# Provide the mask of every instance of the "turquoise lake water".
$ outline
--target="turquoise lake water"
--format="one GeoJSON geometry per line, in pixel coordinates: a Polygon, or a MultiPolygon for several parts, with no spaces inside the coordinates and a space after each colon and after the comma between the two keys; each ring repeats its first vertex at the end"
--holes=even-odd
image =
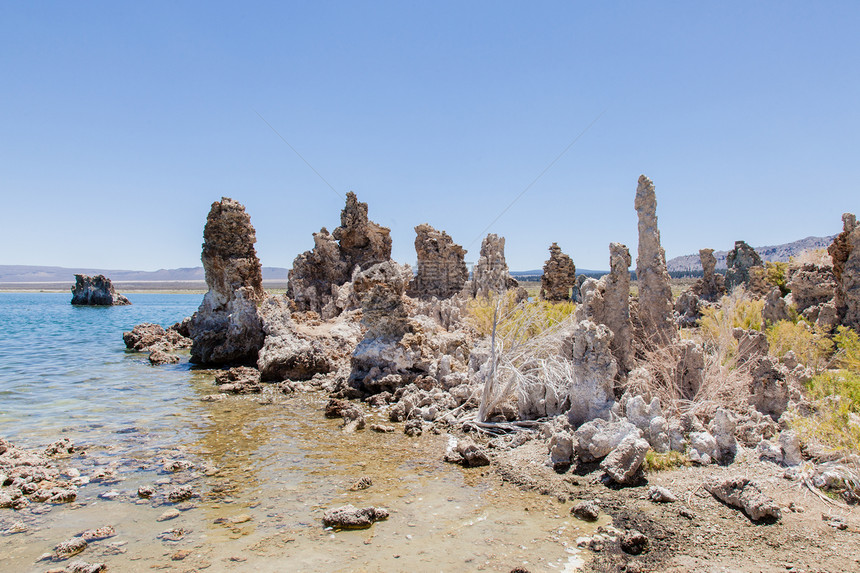
{"type": "Polygon", "coordinates": [[[70,294],[4,294],[0,295],[0,435],[22,446],[37,445],[58,434],[86,436],[85,440],[97,440],[121,428],[168,415],[184,388],[175,383],[191,375],[188,363],[157,368],[150,366],[145,355],[126,353],[121,334],[142,322],[153,322],[168,326],[192,314],[200,304],[202,295],[171,295],[149,294],[129,295],[132,306],[104,307],[77,307],[70,305],[70,294]]]}

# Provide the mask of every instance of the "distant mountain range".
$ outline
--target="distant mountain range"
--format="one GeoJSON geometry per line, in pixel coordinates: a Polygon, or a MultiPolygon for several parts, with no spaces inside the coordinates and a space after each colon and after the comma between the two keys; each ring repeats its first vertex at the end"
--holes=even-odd
{"type": "MultiPolygon", "coordinates": [[[[15,265],[0,265],[0,283],[74,283],[74,274],[104,275],[116,283],[129,282],[165,282],[188,281],[201,282],[205,280],[203,267],[196,267],[172,269],[162,269],[155,271],[144,271],[85,268],[72,268],[49,266],[15,265]]],[[[288,280],[288,269],[279,267],[264,267],[262,271],[264,280],[288,280]]],[[[542,269],[510,272],[515,277],[538,277],[542,275],[542,269]]],[[[579,268],[576,273],[581,274],[601,276],[607,272],[579,268]]]]}
{"type": "MultiPolygon", "coordinates": [[[[114,282],[185,281],[205,281],[205,276],[202,267],[172,269],[162,269],[155,271],[112,270],[104,269],[17,265],[0,265],[0,283],[50,283],[65,282],[74,283],[74,274],[104,275],[114,282]]],[[[287,280],[288,269],[277,267],[262,267],[263,280],[287,280]]]]}
{"type": "MultiPolygon", "coordinates": [[[[0,265],[0,283],[74,283],[74,274],[103,275],[118,283],[127,282],[161,282],[190,281],[201,282],[205,280],[203,267],[196,267],[172,269],[160,269],[156,271],[144,271],[21,265],[0,265]]],[[[836,235],[826,237],[809,237],[787,244],[759,247],[754,247],[763,260],[785,262],[804,251],[826,248],[831,244],[836,235]]],[[[693,272],[702,270],[698,253],[673,258],[667,262],[668,270],[672,272],[693,272]]],[[[264,267],[262,271],[264,280],[288,280],[288,269],[280,267],[264,267]]],[[[538,277],[542,275],[542,268],[522,271],[510,271],[514,277],[538,277]]],[[[717,260],[717,269],[726,269],[727,250],[713,253],[717,260]]],[[[592,276],[601,276],[609,271],[577,269],[577,273],[592,276]]]]}
{"type": "MultiPolygon", "coordinates": [[[[837,235],[825,237],[809,237],[789,243],[778,245],[758,247],[753,247],[763,261],[780,262],[788,262],[790,258],[808,250],[826,249],[833,241],[837,235]]],[[[702,271],[699,253],[672,258],[667,263],[668,271],[673,272],[702,271]]],[[[717,270],[725,270],[727,266],[726,261],[728,251],[715,251],[716,265],[717,270]]]]}

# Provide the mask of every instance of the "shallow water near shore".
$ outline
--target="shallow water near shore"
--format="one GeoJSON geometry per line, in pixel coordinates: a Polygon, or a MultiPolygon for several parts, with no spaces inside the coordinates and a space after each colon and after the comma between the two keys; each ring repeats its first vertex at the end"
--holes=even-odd
{"type": "MultiPolygon", "coordinates": [[[[339,420],[324,419],[325,394],[313,393],[284,396],[268,390],[263,395],[203,403],[199,398],[215,392],[213,372],[192,369],[185,356],[180,364],[152,367],[144,354],[127,353],[120,335],[142,321],[167,326],[193,313],[200,301],[200,295],[130,295],[132,307],[78,308],[70,306],[68,294],[0,294],[0,435],[21,447],[39,449],[64,436],[87,451],[57,460],[57,465],[90,476],[102,468],[113,471],[109,480],[80,486],[76,503],[56,506],[35,503],[20,512],[0,508],[0,531],[19,521],[29,529],[23,533],[0,535],[0,571],[44,571],[65,563],[36,562],[40,555],[84,530],[112,525],[117,536],[93,542],[76,558],[107,564],[110,571],[132,571],[152,568],[173,571],[211,570],[302,571],[508,571],[519,566],[534,572],[573,570],[580,558],[575,548],[575,537],[591,533],[598,524],[586,524],[569,516],[570,504],[505,485],[485,469],[464,469],[441,461],[447,437],[429,434],[410,439],[401,432],[342,434],[339,420]],[[385,506],[392,515],[366,530],[337,532],[321,527],[323,511],[345,504],[385,506]],[[162,491],[187,483],[199,496],[179,504],[164,503],[162,491]],[[169,459],[191,463],[190,468],[171,473],[163,467],[169,459]],[[374,483],[366,490],[350,491],[350,486],[363,475],[374,483]],[[137,497],[139,486],[153,486],[158,493],[148,501],[137,497]],[[157,519],[172,508],[180,514],[164,522],[157,519]]],[[[386,421],[380,412],[369,411],[368,423],[386,421]]]]}

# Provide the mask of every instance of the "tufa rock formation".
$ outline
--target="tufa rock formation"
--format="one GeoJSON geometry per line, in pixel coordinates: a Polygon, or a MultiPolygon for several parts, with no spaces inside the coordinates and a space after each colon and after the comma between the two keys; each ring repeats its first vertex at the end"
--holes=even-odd
{"type": "Polygon", "coordinates": [[[763,263],[760,257],[753,248],[743,241],[736,241],[734,248],[727,254],[727,271],[725,277],[725,287],[729,293],[740,284],[749,287],[751,280],[751,272],[754,267],[762,267],[763,263]]]}
{"type": "Polygon", "coordinates": [[[839,321],[845,326],[860,330],[860,228],[853,214],[847,213],[843,215],[843,232],[838,235],[828,250],[833,262],[833,272],[837,282],[836,294],[834,300],[839,321]]]}
{"type": "Polygon", "coordinates": [[[479,260],[474,268],[471,290],[473,297],[487,297],[491,294],[498,294],[517,287],[519,283],[510,275],[504,252],[505,238],[494,234],[489,234],[482,242],[479,260]]]}
{"type": "Polygon", "coordinates": [[[357,345],[352,355],[350,380],[353,387],[358,387],[369,393],[378,390],[376,382],[390,375],[417,374],[412,370],[417,357],[403,342],[403,337],[411,331],[404,293],[412,275],[411,268],[407,265],[401,266],[391,260],[374,266],[356,276],[355,291],[361,301],[362,323],[367,329],[365,336],[357,345]]]}
{"type": "Polygon", "coordinates": [[[599,280],[587,279],[581,285],[581,304],[576,308],[576,321],[589,320],[606,326],[614,333],[610,345],[612,354],[617,362],[619,378],[624,379],[634,366],[633,331],[629,305],[630,279],[629,267],[631,263],[631,257],[627,247],[619,243],[610,243],[610,273],[599,280]]]}
{"type": "Polygon", "coordinates": [[[617,372],[617,365],[610,350],[613,334],[605,325],[596,324],[587,319],[577,323],[570,339],[570,349],[568,357],[571,361],[573,374],[569,391],[570,401],[570,408],[568,412],[568,422],[575,428],[597,418],[610,419],[611,407],[615,404],[614,382],[617,372]]]}
{"type": "Polygon", "coordinates": [[[255,231],[243,206],[231,198],[223,198],[220,202],[213,203],[204,229],[202,261],[209,290],[198,310],[192,317],[189,326],[189,335],[192,340],[191,361],[200,364],[221,364],[231,362],[255,362],[264,337],[257,306],[266,298],[262,285],[261,266],[254,247],[255,231]]]}
{"type": "Polygon", "coordinates": [[[101,306],[130,305],[131,303],[126,297],[116,292],[110,280],[103,275],[97,275],[93,277],[83,274],[75,274],[76,284],[72,287],[71,291],[73,295],[71,302],[72,305],[81,306],[101,306]]]}
{"type": "Polygon", "coordinates": [[[549,248],[550,256],[543,268],[543,274],[541,278],[541,284],[540,299],[550,301],[571,301],[571,288],[576,285],[576,269],[571,257],[563,253],[555,241],[549,248]]]}
{"type": "Polygon", "coordinates": [[[460,292],[468,279],[468,271],[464,259],[466,252],[460,245],[455,244],[450,236],[444,231],[439,231],[425,223],[415,227],[416,234],[415,245],[417,256],[417,273],[409,291],[418,297],[428,297],[449,298],[460,292]]]}
{"type": "Polygon", "coordinates": [[[658,345],[666,345],[677,337],[677,331],[674,322],[672,295],[665,259],[665,253],[660,243],[660,234],[657,224],[655,188],[651,180],[642,175],[638,181],[634,206],[638,214],[638,225],[639,239],[637,265],[637,278],[639,294],[638,316],[642,326],[644,338],[658,345]]]}
{"type": "Polygon", "coordinates": [[[314,248],[297,256],[288,275],[288,294],[295,302],[297,311],[315,311],[325,319],[332,318],[354,303],[349,287],[343,288],[352,278],[358,266],[359,271],[390,259],[391,245],[390,230],[368,219],[368,205],[358,201],[354,192],[348,192],[346,204],[341,213],[341,225],[331,233],[325,228],[314,234],[314,248]]]}
{"type": "Polygon", "coordinates": [[[715,272],[716,263],[716,259],[713,254],[715,250],[708,248],[699,250],[701,263],[703,270],[703,277],[694,284],[691,290],[699,299],[711,302],[719,300],[726,292],[725,277],[715,272]]]}

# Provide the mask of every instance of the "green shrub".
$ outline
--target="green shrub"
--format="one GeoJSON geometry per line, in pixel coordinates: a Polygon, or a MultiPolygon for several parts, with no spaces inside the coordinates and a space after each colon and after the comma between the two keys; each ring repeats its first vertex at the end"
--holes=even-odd
{"type": "Polygon", "coordinates": [[[488,336],[493,332],[494,315],[497,319],[497,336],[506,339],[516,339],[521,340],[535,336],[559,324],[574,313],[576,306],[573,302],[555,302],[536,300],[516,303],[514,292],[510,291],[501,296],[494,295],[487,298],[479,297],[471,301],[468,306],[468,317],[473,326],[482,334],[488,336]]]}
{"type": "Polygon", "coordinates": [[[787,271],[790,264],[783,262],[771,262],[769,261],[765,263],[765,280],[770,284],[779,288],[783,297],[790,292],[787,286],[787,271]]]}
{"type": "Polygon", "coordinates": [[[840,326],[833,338],[838,348],[837,359],[838,366],[856,372],[860,372],[860,335],[852,329],[846,327],[840,326]]]}
{"type": "Polygon", "coordinates": [[[762,321],[761,314],[764,304],[763,300],[750,298],[740,289],[736,289],[734,293],[723,297],[720,308],[710,307],[704,309],[700,323],[702,334],[705,342],[712,342],[719,339],[727,333],[730,335],[733,328],[739,327],[748,330],[762,330],[762,321]]]}
{"type": "Polygon", "coordinates": [[[802,319],[795,323],[790,321],[779,321],[769,327],[766,333],[770,347],[770,353],[778,358],[786,354],[789,350],[794,351],[800,362],[817,370],[824,369],[833,349],[833,342],[824,329],[816,325],[810,325],[802,319]]]}
{"type": "Polygon", "coordinates": [[[649,449],[646,453],[645,460],[643,464],[643,470],[650,473],[672,469],[684,466],[690,466],[691,462],[687,456],[679,452],[673,451],[665,453],[656,453],[653,449],[649,449]]]}

